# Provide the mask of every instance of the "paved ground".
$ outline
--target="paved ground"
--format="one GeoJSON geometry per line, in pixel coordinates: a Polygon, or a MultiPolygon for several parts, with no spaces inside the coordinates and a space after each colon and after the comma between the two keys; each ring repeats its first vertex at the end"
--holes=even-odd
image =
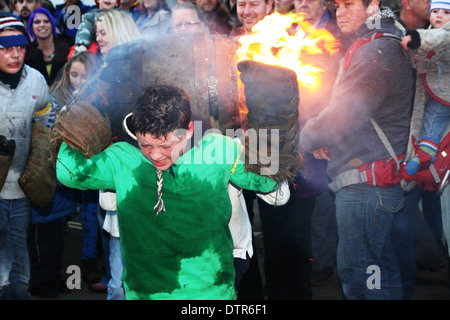
{"type": "MultiPolygon", "coordinates": [[[[450,300],[450,291],[449,280],[448,261],[445,261],[445,267],[435,272],[427,271],[422,271],[417,274],[416,283],[416,293],[410,300],[450,300]]],[[[64,259],[64,272],[68,266],[73,265],[80,266],[82,242],[81,233],[81,226],[77,221],[70,223],[69,233],[65,237],[65,243],[66,247],[64,259]]],[[[327,284],[320,286],[313,286],[313,300],[344,300],[341,291],[336,275],[327,284]]],[[[87,282],[81,281],[81,289],[74,289],[70,294],[61,294],[54,300],[106,300],[106,293],[94,293],[89,291],[87,282]]],[[[258,220],[255,219],[256,238],[255,243],[260,264],[260,268],[263,273],[263,267],[262,263],[264,254],[264,249],[262,245],[262,235],[258,230],[258,220]]],[[[30,295],[30,300],[42,300],[40,299],[30,295]]]]}

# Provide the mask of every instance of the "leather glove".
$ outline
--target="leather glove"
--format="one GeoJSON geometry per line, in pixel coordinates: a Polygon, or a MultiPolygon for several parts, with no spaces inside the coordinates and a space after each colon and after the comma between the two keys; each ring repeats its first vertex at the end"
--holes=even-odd
{"type": "Polygon", "coordinates": [[[290,183],[295,179],[295,175],[301,166],[300,156],[297,151],[298,125],[298,110],[299,98],[297,77],[294,71],[282,67],[266,65],[260,62],[248,61],[238,62],[238,69],[241,73],[240,77],[245,86],[244,90],[248,111],[246,128],[255,130],[260,135],[260,129],[267,129],[267,138],[258,139],[258,144],[253,143],[246,135],[245,165],[247,170],[259,174],[265,170],[271,178],[281,183],[287,179],[290,183]],[[278,139],[272,137],[273,133],[272,129],[278,129],[278,139]],[[258,158],[258,163],[252,163],[251,159],[258,158]]]}

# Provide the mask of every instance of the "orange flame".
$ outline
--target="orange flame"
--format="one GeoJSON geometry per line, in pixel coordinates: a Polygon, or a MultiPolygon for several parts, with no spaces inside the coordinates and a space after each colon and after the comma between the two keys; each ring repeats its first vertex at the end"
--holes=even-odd
{"type": "Polygon", "coordinates": [[[314,66],[302,63],[301,58],[304,53],[312,55],[324,53],[324,50],[331,54],[338,52],[338,43],[330,32],[324,29],[316,29],[304,19],[302,14],[294,14],[283,15],[274,13],[267,16],[252,28],[252,34],[243,36],[238,39],[241,45],[237,52],[237,61],[249,60],[258,61],[270,65],[275,65],[285,67],[296,71],[298,82],[300,87],[305,87],[312,91],[316,90],[320,87],[321,81],[321,74],[324,70],[314,66]]]}

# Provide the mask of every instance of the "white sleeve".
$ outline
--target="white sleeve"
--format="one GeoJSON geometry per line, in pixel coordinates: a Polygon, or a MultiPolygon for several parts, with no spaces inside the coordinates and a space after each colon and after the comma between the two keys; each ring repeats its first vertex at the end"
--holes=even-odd
{"type": "Polygon", "coordinates": [[[117,211],[116,197],[116,193],[112,191],[102,190],[100,190],[99,197],[99,204],[103,210],[108,211],[117,211]]]}
{"type": "Polygon", "coordinates": [[[287,181],[284,181],[279,187],[279,188],[272,192],[267,194],[256,193],[256,195],[267,203],[271,205],[275,205],[280,206],[285,205],[288,201],[290,197],[290,192],[289,187],[287,181]]]}

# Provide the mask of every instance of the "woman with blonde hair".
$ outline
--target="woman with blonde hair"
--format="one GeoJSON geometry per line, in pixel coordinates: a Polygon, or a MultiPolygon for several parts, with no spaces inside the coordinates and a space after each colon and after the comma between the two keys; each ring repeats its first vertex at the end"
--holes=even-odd
{"type": "Polygon", "coordinates": [[[141,38],[141,34],[136,25],[131,15],[126,11],[113,9],[103,13],[98,18],[96,24],[96,40],[99,46],[101,54],[105,56],[112,48],[141,38]]]}

